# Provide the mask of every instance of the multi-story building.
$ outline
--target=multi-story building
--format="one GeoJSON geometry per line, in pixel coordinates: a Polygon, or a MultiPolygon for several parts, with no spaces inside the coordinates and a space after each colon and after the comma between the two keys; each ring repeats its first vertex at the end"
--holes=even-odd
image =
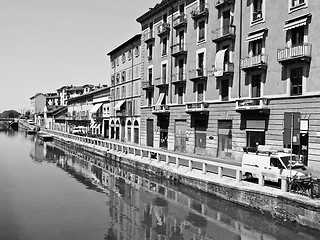
{"type": "MultiPolygon", "coordinates": [[[[93,100],[94,97],[103,93],[108,93],[106,92],[110,91],[108,87],[103,87],[83,94],[79,96],[72,98],[70,98],[67,102],[67,115],[65,118],[66,126],[66,131],[71,131],[76,127],[85,127],[87,132],[91,131],[90,130],[90,125],[92,117],[91,115],[96,113],[99,109],[99,108],[94,107],[93,100]]],[[[99,128],[99,132],[102,132],[103,126],[104,125],[100,125],[99,128]]]]}
{"type": "Polygon", "coordinates": [[[111,63],[111,86],[110,95],[111,99],[110,104],[110,138],[124,142],[140,143],[140,113],[141,91],[141,55],[140,51],[141,41],[141,35],[137,34],[119,46],[108,53],[111,63]]]}
{"type": "Polygon", "coordinates": [[[107,91],[105,91],[93,97],[93,106],[91,110],[90,109],[91,117],[91,126],[92,134],[106,138],[109,138],[109,130],[110,108],[110,88],[107,88],[107,91]]]}
{"type": "Polygon", "coordinates": [[[273,2],[264,0],[239,1],[231,0],[183,0],[177,1],[170,0],[161,2],[137,19],[142,28],[141,54],[142,59],[141,144],[154,147],[209,156],[237,159],[241,156],[244,147],[254,147],[265,144],[292,148],[309,167],[320,169],[319,131],[320,132],[319,116],[320,85],[317,79],[319,72],[319,60],[318,53],[320,45],[315,43],[318,36],[316,16],[320,13],[320,2],[305,0],[290,0],[273,2]],[[293,136],[288,138],[293,127],[293,136]]]}

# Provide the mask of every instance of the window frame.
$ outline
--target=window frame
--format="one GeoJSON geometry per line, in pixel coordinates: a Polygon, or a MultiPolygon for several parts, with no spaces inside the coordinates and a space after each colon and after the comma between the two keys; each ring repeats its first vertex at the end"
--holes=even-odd
{"type": "Polygon", "coordinates": [[[197,31],[198,29],[197,33],[198,37],[197,35],[197,43],[201,43],[206,42],[206,20],[204,19],[200,20],[199,19],[197,26],[197,31]],[[203,28],[200,29],[200,24],[202,24],[203,22],[203,28]],[[202,36],[203,34],[203,38],[202,36]],[[200,38],[201,36],[201,40],[200,38]]]}
{"type": "Polygon", "coordinates": [[[303,9],[308,7],[308,0],[288,0],[288,11],[289,13],[303,9]],[[294,1],[298,2],[303,1],[302,3],[294,4],[293,5],[293,1],[294,1]]]}
{"type": "Polygon", "coordinates": [[[265,10],[265,1],[267,0],[251,0],[250,9],[250,26],[252,26],[260,23],[265,22],[265,17],[266,19],[265,15],[266,11],[265,10]],[[261,14],[262,16],[260,18],[256,19],[254,19],[254,14],[256,13],[254,8],[255,2],[256,1],[261,1],[261,14]]]}

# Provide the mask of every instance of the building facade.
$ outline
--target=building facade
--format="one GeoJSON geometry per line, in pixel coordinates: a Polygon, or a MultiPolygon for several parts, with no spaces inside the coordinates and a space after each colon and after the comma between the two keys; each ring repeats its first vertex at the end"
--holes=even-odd
{"type": "Polygon", "coordinates": [[[239,159],[245,147],[254,147],[265,144],[292,148],[310,168],[320,169],[320,117],[319,113],[320,85],[318,80],[319,68],[318,60],[319,44],[315,44],[318,36],[316,16],[320,13],[320,2],[304,0],[295,1],[289,0],[275,2],[263,0],[238,1],[230,0],[188,0],[161,2],[137,19],[142,29],[141,53],[142,57],[141,79],[142,83],[141,102],[141,144],[153,147],[207,156],[239,159]],[[294,134],[289,140],[291,129],[294,134]]]}
{"type": "Polygon", "coordinates": [[[109,133],[111,139],[139,144],[140,142],[140,122],[141,88],[141,34],[136,35],[108,53],[110,58],[111,66],[110,109],[109,133]]]}

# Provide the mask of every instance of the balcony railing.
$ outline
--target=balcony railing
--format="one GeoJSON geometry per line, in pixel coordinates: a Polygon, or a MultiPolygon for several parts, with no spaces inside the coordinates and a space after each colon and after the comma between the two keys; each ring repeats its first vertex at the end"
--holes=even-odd
{"type": "Polygon", "coordinates": [[[175,19],[174,17],[173,24],[173,28],[175,28],[176,29],[187,25],[187,18],[185,14],[182,14],[178,15],[175,19]]]}
{"type": "Polygon", "coordinates": [[[169,112],[170,107],[167,105],[159,105],[157,106],[153,106],[152,109],[152,113],[155,114],[168,114],[169,112]]]}
{"type": "Polygon", "coordinates": [[[186,111],[187,113],[204,112],[208,112],[208,103],[204,102],[197,102],[195,103],[187,103],[186,106],[186,111]]]}
{"type": "Polygon", "coordinates": [[[222,69],[218,69],[214,67],[213,72],[215,77],[221,77],[226,75],[227,74],[233,74],[234,72],[234,64],[229,62],[225,62],[224,64],[224,68],[222,69]]]}
{"type": "Polygon", "coordinates": [[[176,57],[187,54],[187,44],[179,43],[172,46],[172,56],[175,57],[176,57]]]}
{"type": "Polygon", "coordinates": [[[206,80],[208,76],[208,73],[206,68],[197,68],[199,69],[194,69],[189,71],[189,77],[191,81],[204,80],[206,80]]]}
{"type": "Polygon", "coordinates": [[[151,90],[155,87],[154,86],[151,81],[142,81],[142,89],[147,90],[151,90]]]}
{"type": "Polygon", "coordinates": [[[236,110],[258,110],[269,109],[268,103],[269,105],[269,101],[267,98],[263,98],[259,97],[260,98],[249,98],[236,100],[236,110]]]}
{"type": "Polygon", "coordinates": [[[214,42],[218,42],[223,41],[229,39],[234,39],[236,35],[235,32],[235,26],[231,25],[230,25],[228,26],[227,26],[217,29],[213,31],[212,32],[212,41],[214,42]]]}
{"type": "Polygon", "coordinates": [[[267,66],[267,55],[261,54],[259,55],[248,57],[241,59],[241,63],[240,64],[242,69],[244,70],[248,70],[254,68],[266,68],[267,66]]]}
{"type": "Polygon", "coordinates": [[[157,77],[159,78],[155,78],[155,86],[159,88],[162,87],[168,86],[167,78],[165,77],[157,77]]]}
{"type": "Polygon", "coordinates": [[[201,17],[206,16],[209,14],[209,8],[207,3],[203,4],[201,4],[197,7],[191,11],[191,17],[195,20],[201,17]]]}
{"type": "Polygon", "coordinates": [[[182,73],[177,73],[172,75],[172,84],[175,84],[186,83],[186,75],[183,71],[182,73]]]}
{"type": "Polygon", "coordinates": [[[312,46],[311,44],[304,44],[302,45],[295,46],[293,47],[289,47],[282,49],[278,49],[277,52],[277,58],[279,62],[294,60],[301,59],[299,60],[303,60],[310,61],[311,58],[312,46]]]}
{"type": "Polygon", "coordinates": [[[144,41],[147,42],[155,40],[154,39],[154,31],[151,29],[148,30],[148,31],[144,33],[144,41]]]}
{"type": "Polygon", "coordinates": [[[228,4],[234,4],[235,0],[215,0],[215,7],[218,8],[222,7],[228,4]]]}
{"type": "Polygon", "coordinates": [[[166,23],[163,23],[159,25],[157,29],[158,29],[158,34],[159,36],[169,33],[170,29],[170,24],[166,23]]]}

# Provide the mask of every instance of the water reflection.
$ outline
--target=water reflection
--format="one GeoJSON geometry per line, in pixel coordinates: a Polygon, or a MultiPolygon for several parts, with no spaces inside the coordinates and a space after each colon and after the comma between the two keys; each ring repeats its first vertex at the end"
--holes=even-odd
{"type": "Polygon", "coordinates": [[[107,199],[107,205],[111,222],[106,228],[104,239],[112,240],[133,239],[155,239],[159,240],[164,239],[176,240],[189,239],[250,239],[317,239],[319,232],[300,227],[295,228],[291,225],[286,225],[264,216],[260,213],[249,211],[239,206],[192,189],[159,179],[145,177],[144,171],[134,170],[124,165],[86,153],[79,149],[70,149],[66,146],[59,143],[43,142],[34,137],[36,143],[30,154],[36,163],[49,162],[54,164],[80,183],[84,184],[88,188],[105,194],[107,199]]]}

